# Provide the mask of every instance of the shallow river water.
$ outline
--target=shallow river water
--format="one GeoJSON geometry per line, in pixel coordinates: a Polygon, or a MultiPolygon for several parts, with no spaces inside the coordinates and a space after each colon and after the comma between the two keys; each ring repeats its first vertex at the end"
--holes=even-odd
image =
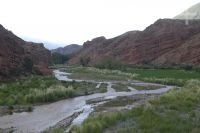
{"type": "MultiPolygon", "coordinates": [[[[40,132],[51,126],[55,125],[58,122],[78,111],[83,110],[83,113],[78,116],[72,123],[75,124],[81,124],[81,123],[88,115],[92,110],[91,105],[87,105],[85,101],[93,99],[95,98],[102,97],[105,99],[111,99],[118,96],[129,96],[137,94],[158,94],[163,93],[168,91],[173,88],[170,86],[165,86],[162,88],[156,90],[152,90],[138,91],[134,89],[131,89],[131,92],[115,92],[115,91],[112,87],[112,83],[108,82],[108,86],[107,87],[108,91],[105,93],[98,93],[90,95],[77,97],[60,101],[44,105],[36,106],[34,108],[33,112],[27,113],[28,112],[19,113],[15,113],[12,115],[8,115],[0,117],[0,128],[4,129],[5,128],[15,127],[17,130],[14,132],[25,132],[23,133],[31,132],[35,133],[40,132]]],[[[59,70],[55,70],[54,73],[55,77],[59,80],[72,81],[70,80],[73,80],[68,78],[69,73],[61,72],[59,70]]],[[[74,80],[77,81],[83,81],[81,80],[74,80]]]]}

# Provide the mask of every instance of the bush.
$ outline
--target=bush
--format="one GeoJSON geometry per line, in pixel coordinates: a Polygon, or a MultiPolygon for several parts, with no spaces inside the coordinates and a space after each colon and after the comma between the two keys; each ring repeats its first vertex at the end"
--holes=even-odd
{"type": "Polygon", "coordinates": [[[32,112],[33,111],[33,107],[32,106],[28,106],[27,111],[28,112],[32,112]]]}
{"type": "Polygon", "coordinates": [[[58,53],[52,53],[51,59],[52,57],[52,63],[55,64],[62,64],[66,63],[69,59],[70,58],[66,55],[65,55],[58,53]]]}
{"type": "Polygon", "coordinates": [[[96,68],[103,69],[110,69],[111,70],[116,69],[121,70],[126,68],[125,64],[119,61],[114,59],[108,58],[109,59],[105,59],[101,61],[101,63],[95,65],[96,68]]]}
{"type": "Polygon", "coordinates": [[[14,108],[11,104],[9,107],[8,105],[8,110],[13,110],[14,108]]]}
{"type": "Polygon", "coordinates": [[[126,133],[124,132],[137,133],[135,132],[144,133],[161,133],[159,132],[166,133],[193,133],[195,130],[195,133],[199,132],[199,125],[200,121],[198,113],[199,106],[200,100],[200,80],[189,80],[184,87],[180,88],[176,88],[173,90],[166,93],[159,97],[152,99],[140,106],[128,111],[118,112],[119,113],[114,112],[110,114],[108,113],[104,113],[94,117],[92,115],[87,119],[79,126],[75,126],[71,129],[70,133],[90,133],[107,132],[126,133]],[[130,125],[131,124],[120,126],[121,123],[125,123],[127,122],[134,121],[134,123],[130,125]]]}
{"type": "Polygon", "coordinates": [[[63,86],[59,85],[53,86],[52,86],[48,88],[41,90],[43,89],[38,89],[32,90],[31,94],[28,94],[26,97],[26,102],[29,103],[35,103],[50,102],[60,99],[65,98],[69,98],[74,96],[75,94],[73,93],[75,93],[72,86],[67,87],[67,88],[63,86]]]}
{"type": "Polygon", "coordinates": [[[24,61],[23,65],[26,70],[31,71],[32,71],[33,67],[33,62],[30,58],[26,57],[24,60],[24,61]]]}
{"type": "Polygon", "coordinates": [[[22,71],[21,68],[12,68],[14,69],[10,69],[9,72],[9,76],[13,75],[14,76],[19,76],[20,75],[22,71]]]}
{"type": "Polygon", "coordinates": [[[84,67],[88,66],[90,61],[90,57],[81,57],[80,60],[80,65],[84,67]]]}
{"type": "Polygon", "coordinates": [[[185,64],[187,65],[182,65],[179,67],[185,70],[192,70],[193,68],[193,66],[191,65],[189,65],[185,64]]]}

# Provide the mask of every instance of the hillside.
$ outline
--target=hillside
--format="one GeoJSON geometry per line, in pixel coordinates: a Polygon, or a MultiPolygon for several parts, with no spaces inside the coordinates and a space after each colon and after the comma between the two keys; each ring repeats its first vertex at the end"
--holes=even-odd
{"type": "Polygon", "coordinates": [[[200,19],[200,3],[197,4],[191,7],[182,13],[174,17],[174,19],[200,19]]]}
{"type": "Polygon", "coordinates": [[[70,64],[80,64],[80,58],[90,58],[90,64],[92,65],[100,63],[103,59],[110,58],[121,61],[127,64],[171,64],[190,64],[194,65],[200,63],[200,57],[197,51],[200,47],[199,38],[200,34],[200,20],[191,20],[190,25],[185,25],[185,20],[164,19],[160,19],[148,27],[143,31],[131,31],[117,37],[111,39],[107,39],[103,37],[96,38],[90,41],[85,42],[82,49],[70,60],[70,64]]]}
{"type": "Polygon", "coordinates": [[[0,80],[9,78],[22,75],[26,75],[30,73],[42,74],[46,74],[50,73],[48,66],[50,62],[50,59],[51,55],[50,51],[44,48],[43,44],[38,44],[30,42],[26,42],[15,35],[11,32],[7,30],[1,25],[0,26],[0,80]]]}
{"type": "Polygon", "coordinates": [[[73,44],[69,45],[68,45],[64,47],[60,47],[56,49],[51,50],[52,53],[56,53],[55,52],[65,55],[67,55],[72,54],[77,52],[83,47],[81,45],[73,44]]]}

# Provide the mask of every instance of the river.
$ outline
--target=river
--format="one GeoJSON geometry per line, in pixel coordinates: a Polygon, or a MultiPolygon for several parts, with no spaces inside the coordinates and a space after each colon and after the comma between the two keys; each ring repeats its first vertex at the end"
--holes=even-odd
{"type": "MultiPolygon", "coordinates": [[[[75,124],[81,124],[81,123],[89,114],[92,110],[91,106],[86,104],[86,101],[89,100],[100,97],[102,97],[105,99],[110,99],[119,96],[129,96],[137,94],[157,94],[164,93],[172,89],[172,86],[166,86],[162,88],[155,90],[144,90],[140,91],[133,89],[129,92],[115,92],[115,91],[112,87],[112,83],[108,82],[107,81],[108,86],[107,87],[108,91],[105,93],[98,93],[90,95],[77,97],[69,99],[63,100],[45,105],[35,106],[33,112],[14,113],[13,115],[8,115],[0,117],[0,128],[4,129],[7,128],[13,127],[17,130],[14,132],[33,133],[38,133],[44,130],[71,115],[75,112],[77,112],[83,110],[83,113],[78,116],[72,123],[75,124]]],[[[54,74],[57,79],[60,80],[70,81],[73,80],[68,78],[69,73],[61,72],[58,70],[54,70],[54,74]]],[[[74,80],[80,82],[83,80],[74,80]]]]}

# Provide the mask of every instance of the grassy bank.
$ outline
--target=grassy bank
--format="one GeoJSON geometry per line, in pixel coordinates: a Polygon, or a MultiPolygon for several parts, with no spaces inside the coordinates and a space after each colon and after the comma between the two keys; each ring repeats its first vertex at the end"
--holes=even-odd
{"type": "Polygon", "coordinates": [[[111,86],[113,87],[111,88],[115,89],[116,92],[120,92],[124,91],[128,92],[132,90],[129,90],[126,84],[118,83],[111,86]]]}
{"type": "Polygon", "coordinates": [[[76,82],[75,81],[69,82],[61,82],[59,81],[55,78],[50,76],[50,77],[35,76],[33,77],[28,77],[25,79],[4,83],[0,85],[0,105],[20,105],[35,104],[46,103],[56,101],[67,98],[69,98],[82,95],[86,95],[99,92],[104,92],[107,90],[103,87],[99,88],[101,89],[96,88],[97,83],[76,82]]]}
{"type": "Polygon", "coordinates": [[[100,92],[107,92],[107,88],[108,84],[104,83],[101,83],[100,87],[99,88],[100,92]]]}
{"type": "Polygon", "coordinates": [[[156,98],[147,102],[142,106],[126,112],[120,113],[113,113],[107,114],[109,113],[98,115],[100,116],[92,117],[88,118],[81,126],[74,126],[70,133],[103,133],[101,132],[108,133],[149,133],[161,132],[164,133],[198,133],[200,129],[200,113],[199,109],[200,109],[199,105],[200,101],[200,81],[196,80],[189,80],[184,87],[177,89],[171,91],[158,98],[156,98]]]}
{"type": "Polygon", "coordinates": [[[130,79],[140,80],[148,82],[157,83],[168,85],[184,86],[184,85],[188,80],[192,79],[196,79],[200,80],[200,72],[198,72],[193,70],[187,71],[189,70],[179,69],[153,69],[147,69],[129,68],[125,68],[121,70],[114,70],[100,69],[88,67],[68,67],[62,70],[73,74],[69,77],[71,78],[80,79],[92,80],[103,81],[126,81],[130,79]]]}
{"type": "Polygon", "coordinates": [[[33,76],[34,77],[29,77],[25,79],[22,79],[14,81],[10,81],[6,83],[1,84],[0,87],[0,105],[7,105],[22,104],[26,104],[31,102],[29,99],[30,95],[32,95],[40,92],[36,92],[40,90],[41,91],[47,90],[47,88],[49,88],[53,85],[57,85],[60,83],[55,78],[51,77],[47,77],[33,76]]]}
{"type": "Polygon", "coordinates": [[[124,70],[124,72],[137,74],[136,79],[145,81],[150,82],[158,83],[163,84],[172,85],[183,86],[186,82],[187,81],[191,79],[196,79],[200,80],[200,72],[193,71],[189,71],[181,69],[142,69],[128,68],[124,70]]]}
{"type": "Polygon", "coordinates": [[[72,73],[69,77],[73,79],[83,79],[88,80],[105,81],[122,81],[130,79],[136,76],[134,73],[128,73],[117,70],[112,70],[100,69],[89,67],[68,67],[65,69],[61,69],[69,73],[72,73]]]}
{"type": "Polygon", "coordinates": [[[127,85],[137,90],[154,90],[159,89],[165,86],[157,85],[139,85],[133,84],[129,84],[127,85]]]}

